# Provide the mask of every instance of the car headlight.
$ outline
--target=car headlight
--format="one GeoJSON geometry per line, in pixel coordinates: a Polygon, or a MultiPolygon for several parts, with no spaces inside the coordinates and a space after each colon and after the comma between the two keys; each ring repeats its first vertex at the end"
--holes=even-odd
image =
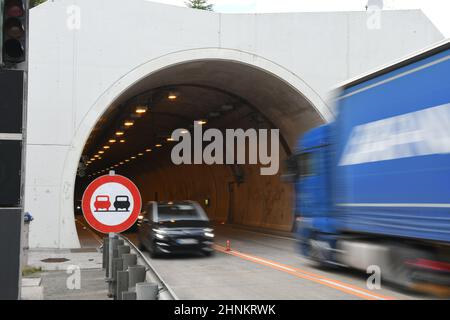
{"type": "Polygon", "coordinates": [[[214,238],[214,236],[215,236],[213,232],[214,230],[210,228],[205,228],[204,231],[204,236],[210,238],[214,238]]]}
{"type": "Polygon", "coordinates": [[[164,239],[168,232],[164,230],[160,229],[153,229],[153,230],[155,234],[156,238],[160,239],[164,239]]]}

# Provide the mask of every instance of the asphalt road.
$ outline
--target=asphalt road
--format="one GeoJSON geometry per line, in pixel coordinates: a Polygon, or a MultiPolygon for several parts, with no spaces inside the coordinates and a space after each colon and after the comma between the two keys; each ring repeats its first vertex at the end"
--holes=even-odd
{"type": "MultiPolygon", "coordinates": [[[[165,281],[174,291],[180,299],[215,299],[219,300],[236,299],[307,299],[358,300],[365,299],[372,300],[395,299],[422,299],[427,297],[402,292],[382,282],[381,290],[369,290],[366,286],[367,275],[363,273],[352,272],[347,270],[322,270],[315,267],[311,262],[299,256],[296,246],[296,240],[290,238],[256,232],[223,225],[215,227],[216,238],[215,243],[216,254],[210,257],[187,255],[171,257],[161,257],[150,260],[165,281]],[[224,250],[228,239],[231,243],[231,251],[224,250]]],[[[126,234],[132,241],[137,243],[136,234],[126,234]]]]}

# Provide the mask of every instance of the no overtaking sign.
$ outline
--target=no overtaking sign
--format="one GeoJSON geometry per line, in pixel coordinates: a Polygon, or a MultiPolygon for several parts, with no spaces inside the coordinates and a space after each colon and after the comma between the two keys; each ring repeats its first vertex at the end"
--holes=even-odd
{"type": "Polygon", "coordinates": [[[82,201],[82,208],[84,216],[89,225],[96,230],[103,233],[119,233],[127,230],[135,223],[138,218],[141,208],[142,203],[140,193],[138,189],[134,183],[126,177],[118,175],[105,175],[94,180],[87,188],[84,193],[82,201]]]}

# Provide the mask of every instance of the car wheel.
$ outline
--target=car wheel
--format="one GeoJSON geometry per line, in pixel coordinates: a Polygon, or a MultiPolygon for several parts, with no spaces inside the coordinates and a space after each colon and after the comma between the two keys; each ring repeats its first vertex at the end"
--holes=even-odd
{"type": "Polygon", "coordinates": [[[214,256],[214,253],[216,252],[212,251],[205,251],[204,254],[207,258],[208,257],[214,256]]]}
{"type": "Polygon", "coordinates": [[[152,244],[151,248],[149,252],[151,258],[154,259],[158,257],[158,255],[155,244],[152,244]]]}

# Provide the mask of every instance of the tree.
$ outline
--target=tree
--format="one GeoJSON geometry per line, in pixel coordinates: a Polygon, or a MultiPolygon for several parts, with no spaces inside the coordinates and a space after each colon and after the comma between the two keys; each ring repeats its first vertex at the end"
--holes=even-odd
{"type": "Polygon", "coordinates": [[[30,8],[32,8],[36,6],[45,2],[47,0],[30,0],[30,8]]]}
{"type": "Polygon", "coordinates": [[[213,4],[208,4],[208,0],[187,0],[189,1],[185,2],[187,7],[195,9],[210,11],[213,11],[213,4]]]}

